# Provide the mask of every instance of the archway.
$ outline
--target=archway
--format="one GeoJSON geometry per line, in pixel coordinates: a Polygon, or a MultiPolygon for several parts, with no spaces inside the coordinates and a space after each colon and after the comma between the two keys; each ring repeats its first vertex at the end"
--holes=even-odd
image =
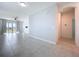
{"type": "Polygon", "coordinates": [[[75,8],[73,7],[65,7],[61,9],[60,12],[60,16],[59,16],[60,18],[59,23],[60,21],[58,28],[58,32],[59,30],[58,35],[58,39],[57,44],[64,43],[68,44],[72,44],[75,45],[75,8]]]}

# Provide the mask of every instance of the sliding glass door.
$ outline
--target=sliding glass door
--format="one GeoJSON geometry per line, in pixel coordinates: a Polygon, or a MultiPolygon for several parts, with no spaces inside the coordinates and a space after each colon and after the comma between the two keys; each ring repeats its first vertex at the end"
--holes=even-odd
{"type": "Polygon", "coordinates": [[[9,33],[15,33],[17,30],[16,21],[7,21],[6,24],[6,32],[9,33]]]}

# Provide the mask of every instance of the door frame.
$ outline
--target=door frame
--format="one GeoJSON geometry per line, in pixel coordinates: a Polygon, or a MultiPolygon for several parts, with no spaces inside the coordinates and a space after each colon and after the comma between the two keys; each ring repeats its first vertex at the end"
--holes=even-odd
{"type": "MultiPolygon", "coordinates": [[[[6,27],[6,32],[10,33],[9,32],[9,28],[8,30],[9,26],[10,23],[12,27],[11,29],[11,33],[14,33],[13,28],[14,30],[13,23],[15,23],[15,24],[18,22],[10,20],[6,20],[6,25],[8,25],[8,27],[6,27]]],[[[16,27],[15,29],[17,33],[17,26],[16,24],[16,27]]]]}
{"type": "MultiPolygon", "coordinates": [[[[75,17],[76,15],[76,7],[74,6],[68,5],[62,8],[60,8],[57,4],[57,37],[56,35],[57,39],[56,43],[58,43],[58,41],[61,37],[61,27],[62,17],[61,12],[62,12],[64,8],[68,8],[71,7],[75,9],[75,17]]],[[[76,16],[75,18],[75,28],[76,26],[76,16]]],[[[76,35],[76,27],[75,29],[75,37],[76,35]]],[[[75,42],[76,44],[76,39],[75,42]]]]}

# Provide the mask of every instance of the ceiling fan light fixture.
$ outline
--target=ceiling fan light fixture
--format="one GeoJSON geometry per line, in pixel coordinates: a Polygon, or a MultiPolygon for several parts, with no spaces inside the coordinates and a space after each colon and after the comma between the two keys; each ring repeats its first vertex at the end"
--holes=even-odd
{"type": "Polygon", "coordinates": [[[19,5],[23,7],[26,7],[26,4],[23,2],[19,2],[19,5]]]}

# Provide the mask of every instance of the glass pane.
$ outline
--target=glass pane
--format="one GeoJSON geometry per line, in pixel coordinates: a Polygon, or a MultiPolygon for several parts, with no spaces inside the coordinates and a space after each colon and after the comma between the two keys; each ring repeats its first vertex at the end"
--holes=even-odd
{"type": "Polygon", "coordinates": [[[13,23],[13,28],[17,27],[16,26],[16,23],[13,23]]]}
{"type": "Polygon", "coordinates": [[[10,21],[8,24],[8,31],[11,32],[12,32],[12,23],[10,21]]]}
{"type": "Polygon", "coordinates": [[[16,32],[16,22],[13,22],[13,32],[16,32]]]}
{"type": "Polygon", "coordinates": [[[12,28],[12,23],[9,23],[9,28],[12,28]]]}

